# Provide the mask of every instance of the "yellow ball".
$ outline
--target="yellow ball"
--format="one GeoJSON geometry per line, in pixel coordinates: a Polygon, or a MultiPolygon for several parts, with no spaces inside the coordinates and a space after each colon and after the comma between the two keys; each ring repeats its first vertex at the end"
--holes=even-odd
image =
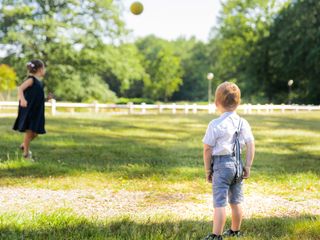
{"type": "Polygon", "coordinates": [[[143,7],[142,3],[138,2],[133,2],[130,7],[131,12],[136,15],[140,15],[143,11],[144,7],[143,7]]]}

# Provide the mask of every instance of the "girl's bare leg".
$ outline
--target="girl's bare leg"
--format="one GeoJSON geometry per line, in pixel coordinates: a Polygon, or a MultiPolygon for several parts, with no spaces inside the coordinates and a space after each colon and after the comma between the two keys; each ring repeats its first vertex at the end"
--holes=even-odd
{"type": "Polygon", "coordinates": [[[34,136],[34,132],[33,132],[30,130],[26,130],[23,143],[24,151],[24,156],[28,156],[29,152],[30,142],[35,138],[34,136]]]}
{"type": "MultiPolygon", "coordinates": [[[[27,135],[27,134],[26,132],[23,143],[20,145],[20,149],[24,151],[25,147],[25,143],[27,135]]],[[[35,139],[38,135],[37,133],[33,132],[32,133],[32,137],[29,143],[29,145],[31,141],[35,139]]],[[[28,129],[27,131],[29,131],[28,129]]]]}
{"type": "Polygon", "coordinates": [[[31,140],[31,141],[35,139],[38,135],[37,133],[33,132],[33,136],[31,140]]]}

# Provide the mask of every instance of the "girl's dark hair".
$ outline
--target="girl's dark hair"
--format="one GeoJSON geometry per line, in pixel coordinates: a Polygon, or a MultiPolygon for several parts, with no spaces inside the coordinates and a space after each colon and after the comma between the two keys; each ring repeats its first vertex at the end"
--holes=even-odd
{"type": "Polygon", "coordinates": [[[29,72],[30,73],[34,74],[34,73],[38,72],[39,69],[44,68],[45,65],[44,64],[41,60],[37,60],[38,59],[34,60],[31,60],[31,61],[27,63],[27,68],[29,72]]]}

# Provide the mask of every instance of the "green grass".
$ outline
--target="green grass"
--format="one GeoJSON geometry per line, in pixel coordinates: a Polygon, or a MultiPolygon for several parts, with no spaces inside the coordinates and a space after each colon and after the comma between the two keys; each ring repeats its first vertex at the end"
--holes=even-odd
{"type": "MultiPolygon", "coordinates": [[[[50,214],[31,214],[28,216],[22,216],[18,214],[6,214],[0,216],[0,235],[1,239],[11,240],[20,239],[75,239],[79,240],[84,239],[123,239],[146,240],[154,240],[177,239],[185,240],[202,239],[210,230],[211,221],[203,220],[191,220],[175,221],[173,217],[169,220],[168,216],[164,217],[160,216],[154,219],[150,219],[144,220],[125,217],[118,219],[108,219],[104,221],[99,221],[93,219],[89,220],[83,217],[76,217],[63,210],[50,214]]],[[[301,216],[296,218],[256,218],[245,221],[242,228],[247,234],[242,239],[250,240],[257,239],[278,239],[289,240],[302,239],[307,240],[320,239],[320,218],[313,216],[301,216]]]]}
{"type": "MultiPolygon", "coordinates": [[[[13,186],[54,189],[90,189],[101,190],[107,188],[117,191],[123,189],[131,191],[150,191],[156,194],[167,193],[210,193],[210,187],[203,181],[202,138],[208,123],[215,116],[206,114],[192,115],[154,115],[110,116],[101,114],[97,116],[48,117],[46,127],[49,134],[39,137],[32,145],[32,150],[36,159],[36,163],[30,163],[21,159],[21,154],[17,148],[22,140],[22,135],[11,130],[14,118],[0,118],[0,186],[13,186]]],[[[303,199],[320,198],[320,113],[308,112],[244,116],[252,126],[256,142],[256,155],[251,178],[246,183],[246,194],[259,193],[282,196],[293,202],[303,199]]],[[[210,231],[210,220],[172,221],[168,216],[150,220],[142,219],[112,219],[105,222],[82,218],[68,213],[59,212],[50,214],[36,214],[32,216],[21,216],[10,213],[0,216],[0,239],[21,239],[23,234],[28,239],[197,239],[210,231]]],[[[315,216],[302,216],[294,218],[259,218],[246,220],[243,227],[249,234],[245,239],[282,239],[319,239],[319,218],[315,216]]]]}

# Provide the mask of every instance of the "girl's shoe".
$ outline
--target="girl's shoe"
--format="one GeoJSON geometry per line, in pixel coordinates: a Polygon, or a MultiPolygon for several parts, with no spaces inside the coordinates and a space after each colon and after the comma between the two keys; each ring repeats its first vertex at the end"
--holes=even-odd
{"type": "Polygon", "coordinates": [[[222,236],[220,234],[219,236],[214,234],[210,234],[203,239],[204,240],[223,240],[222,236]]]}
{"type": "Polygon", "coordinates": [[[34,159],[32,157],[32,152],[30,151],[29,150],[28,154],[25,154],[23,155],[24,159],[34,162],[34,159]]]}
{"type": "Polygon", "coordinates": [[[242,235],[240,231],[234,231],[230,229],[226,231],[223,233],[223,236],[228,237],[241,237],[242,235]]]}

